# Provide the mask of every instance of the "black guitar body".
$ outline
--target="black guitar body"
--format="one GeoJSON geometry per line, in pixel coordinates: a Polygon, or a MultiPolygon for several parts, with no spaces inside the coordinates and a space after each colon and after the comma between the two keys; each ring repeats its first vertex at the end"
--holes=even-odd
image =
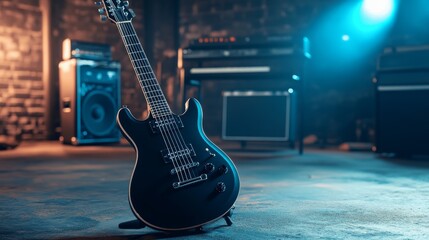
{"type": "Polygon", "coordinates": [[[224,216],[232,207],[237,198],[239,191],[239,178],[235,166],[228,156],[208,139],[202,130],[202,108],[196,99],[189,99],[186,104],[186,112],[178,117],[183,125],[178,129],[187,147],[192,150],[192,167],[182,173],[192,174],[188,181],[179,181],[178,172],[174,172],[174,164],[165,157],[167,147],[160,132],[153,128],[155,120],[151,113],[146,120],[136,120],[127,108],[120,109],[117,116],[118,123],[123,134],[135,149],[136,153],[136,160],[129,187],[129,202],[132,210],[136,217],[145,224],[155,229],[167,231],[176,231],[196,228],[224,216]]]}

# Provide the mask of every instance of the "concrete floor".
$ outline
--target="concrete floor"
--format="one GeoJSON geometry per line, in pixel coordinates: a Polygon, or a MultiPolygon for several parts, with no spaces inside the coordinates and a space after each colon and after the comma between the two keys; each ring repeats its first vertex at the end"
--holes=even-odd
{"type": "Polygon", "coordinates": [[[242,187],[233,217],[234,225],[228,228],[222,220],[206,226],[202,234],[189,233],[178,235],[160,232],[151,229],[123,230],[117,228],[117,224],[133,218],[127,202],[128,182],[133,165],[134,154],[131,148],[123,146],[95,146],[79,147],[63,146],[55,142],[23,143],[17,149],[0,152],[0,239],[210,239],[429,239],[429,160],[422,159],[415,161],[378,159],[373,153],[354,153],[325,150],[309,150],[302,156],[291,150],[270,154],[246,154],[229,151],[238,168],[241,177],[242,187]]]}

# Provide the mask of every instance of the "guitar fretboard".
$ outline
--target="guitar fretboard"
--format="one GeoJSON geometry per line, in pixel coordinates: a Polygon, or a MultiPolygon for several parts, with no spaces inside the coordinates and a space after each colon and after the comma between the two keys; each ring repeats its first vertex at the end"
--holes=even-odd
{"type": "Polygon", "coordinates": [[[166,116],[172,114],[172,112],[165,97],[147,58],[139,39],[133,26],[129,20],[128,22],[120,22],[116,23],[120,33],[130,59],[135,72],[140,84],[142,90],[150,108],[154,118],[166,116]]]}

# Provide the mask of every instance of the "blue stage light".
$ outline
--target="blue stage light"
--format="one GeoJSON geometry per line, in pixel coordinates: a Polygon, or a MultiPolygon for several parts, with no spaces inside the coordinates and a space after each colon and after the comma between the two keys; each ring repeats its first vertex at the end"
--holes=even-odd
{"type": "Polygon", "coordinates": [[[387,19],[390,18],[394,11],[395,7],[395,1],[393,0],[364,0],[363,4],[362,9],[366,18],[368,18],[368,20],[377,21],[382,21],[387,19]]]}
{"type": "Polygon", "coordinates": [[[342,34],[342,40],[345,41],[349,41],[350,40],[350,36],[348,34],[344,34],[343,36],[342,34]]]}
{"type": "Polygon", "coordinates": [[[293,76],[292,74],[292,79],[295,80],[300,80],[300,77],[299,76],[294,74],[293,76]]]}

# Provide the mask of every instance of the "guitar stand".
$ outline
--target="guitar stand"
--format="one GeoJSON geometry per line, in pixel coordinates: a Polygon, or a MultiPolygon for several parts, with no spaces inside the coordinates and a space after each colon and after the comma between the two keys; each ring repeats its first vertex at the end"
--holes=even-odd
{"type": "Polygon", "coordinates": [[[139,220],[137,219],[133,220],[132,220],[120,223],[118,226],[121,229],[140,229],[146,227],[146,225],[139,220]]]}
{"type": "MultiPolygon", "coordinates": [[[[121,229],[141,229],[146,227],[146,225],[139,220],[137,219],[133,220],[132,220],[120,223],[118,226],[121,229]]],[[[226,214],[221,217],[224,218],[224,219],[227,225],[230,226],[234,223],[233,222],[231,219],[232,214],[234,209],[235,209],[235,206],[233,206],[226,214]]],[[[196,231],[201,231],[203,230],[203,226],[200,226],[196,228],[196,231]]]]}
{"type": "Polygon", "coordinates": [[[231,219],[233,212],[233,211],[235,208],[235,206],[233,206],[223,217],[228,226],[230,226],[234,223],[233,222],[231,219]]]}

